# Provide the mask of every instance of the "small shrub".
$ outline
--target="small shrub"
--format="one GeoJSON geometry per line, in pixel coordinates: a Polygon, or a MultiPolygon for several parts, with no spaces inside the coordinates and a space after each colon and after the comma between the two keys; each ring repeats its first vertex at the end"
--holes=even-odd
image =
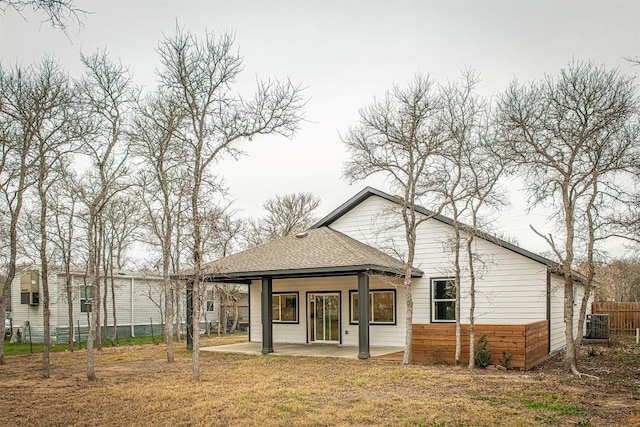
{"type": "Polygon", "coordinates": [[[483,335],[478,342],[476,348],[474,355],[475,365],[481,368],[486,368],[490,364],[492,357],[488,349],[488,345],[486,341],[486,337],[483,335]]]}
{"type": "Polygon", "coordinates": [[[508,351],[503,351],[502,354],[501,362],[502,366],[503,366],[508,369],[510,368],[510,363],[511,353],[507,352],[508,351]]]}

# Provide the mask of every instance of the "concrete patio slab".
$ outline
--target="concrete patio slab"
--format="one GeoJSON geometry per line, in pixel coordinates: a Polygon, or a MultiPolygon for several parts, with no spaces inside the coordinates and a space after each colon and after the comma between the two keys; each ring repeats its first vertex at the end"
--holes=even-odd
{"type": "MultiPolygon", "coordinates": [[[[292,344],[274,343],[274,353],[268,354],[271,356],[294,356],[325,357],[346,358],[357,359],[359,350],[357,346],[341,346],[334,344],[292,344]]],[[[244,343],[239,343],[216,346],[202,347],[200,351],[255,355],[262,355],[262,344],[255,342],[246,342],[244,343]]],[[[370,352],[371,358],[382,358],[403,351],[402,347],[370,347],[370,352]]]]}

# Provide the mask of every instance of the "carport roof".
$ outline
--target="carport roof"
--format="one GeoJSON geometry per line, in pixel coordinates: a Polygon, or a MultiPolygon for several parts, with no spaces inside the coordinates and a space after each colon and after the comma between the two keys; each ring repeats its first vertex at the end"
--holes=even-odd
{"type": "MultiPolygon", "coordinates": [[[[350,275],[366,272],[404,276],[405,263],[329,227],[319,227],[294,235],[287,236],[233,255],[222,258],[207,264],[203,267],[202,274],[206,281],[231,282],[248,281],[267,276],[274,278],[315,277],[337,275],[350,275]]],[[[422,277],[422,271],[413,268],[411,277],[422,277]]],[[[191,277],[194,272],[186,272],[178,276],[184,279],[191,277]]]]}

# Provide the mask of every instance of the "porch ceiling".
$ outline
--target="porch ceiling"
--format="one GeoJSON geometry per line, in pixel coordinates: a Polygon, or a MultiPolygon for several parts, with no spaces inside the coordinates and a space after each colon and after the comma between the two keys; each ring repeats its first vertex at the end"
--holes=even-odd
{"type": "MultiPolygon", "coordinates": [[[[291,235],[206,264],[203,269],[204,279],[208,281],[231,282],[248,281],[267,276],[275,278],[312,277],[335,275],[352,275],[368,271],[374,273],[404,276],[405,263],[329,227],[320,227],[295,235],[291,235]]],[[[412,268],[412,277],[422,277],[422,271],[412,268]]],[[[184,272],[179,278],[190,278],[194,272],[184,272]]]]}

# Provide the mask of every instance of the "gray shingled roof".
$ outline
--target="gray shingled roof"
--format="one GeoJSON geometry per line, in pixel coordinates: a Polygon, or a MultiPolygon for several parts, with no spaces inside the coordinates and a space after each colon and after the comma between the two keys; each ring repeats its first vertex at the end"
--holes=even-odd
{"type": "MultiPolygon", "coordinates": [[[[319,227],[297,235],[291,235],[206,264],[203,268],[203,273],[208,280],[224,281],[225,279],[238,280],[256,279],[263,276],[284,277],[296,277],[351,274],[366,271],[403,275],[404,263],[378,250],[327,227],[319,227]]],[[[421,277],[422,272],[414,268],[413,277],[421,277]]],[[[182,277],[190,275],[186,272],[182,277]]]]}

